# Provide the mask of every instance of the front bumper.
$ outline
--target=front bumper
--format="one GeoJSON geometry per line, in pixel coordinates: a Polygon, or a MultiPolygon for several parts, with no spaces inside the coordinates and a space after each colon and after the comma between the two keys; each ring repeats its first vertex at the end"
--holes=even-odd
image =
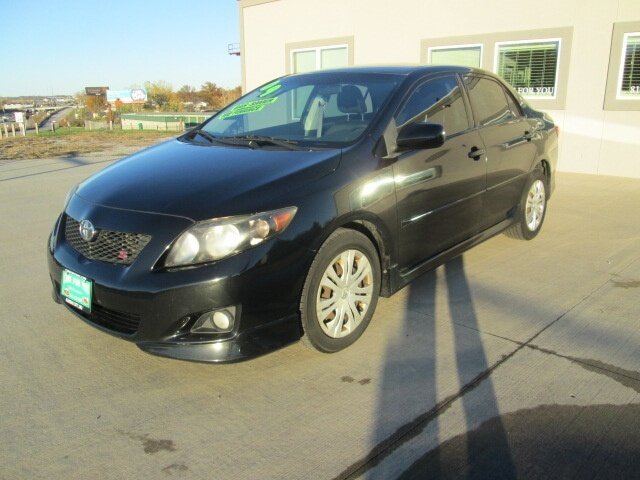
{"type": "Polygon", "coordinates": [[[229,339],[210,342],[197,342],[193,341],[175,342],[141,342],[137,344],[139,348],[148,353],[160,356],[196,362],[229,363],[256,357],[270,352],[297,341],[301,337],[298,314],[294,314],[284,318],[239,334],[229,339]]]}
{"type": "Polygon", "coordinates": [[[213,264],[170,271],[152,268],[176,234],[189,226],[189,220],[157,215],[152,220],[147,213],[118,211],[116,216],[108,215],[110,208],[93,205],[75,197],[53,231],[54,238],[48,250],[48,265],[55,299],[84,321],[105,332],[135,343],[143,350],[156,355],[201,362],[231,362],[258,356],[296,341],[301,337],[298,309],[300,295],[306,273],[312,260],[312,252],[295,242],[283,242],[277,237],[262,245],[213,264]],[[76,219],[90,217],[98,228],[134,231],[142,227],[154,237],[131,266],[88,260],[65,241],[64,226],[66,213],[76,219]],[[85,313],[67,304],[60,294],[60,280],[64,268],[79,274],[93,281],[91,313],[85,313]],[[227,333],[204,334],[191,332],[190,328],[201,313],[236,305],[237,315],[233,330],[227,333]]]}

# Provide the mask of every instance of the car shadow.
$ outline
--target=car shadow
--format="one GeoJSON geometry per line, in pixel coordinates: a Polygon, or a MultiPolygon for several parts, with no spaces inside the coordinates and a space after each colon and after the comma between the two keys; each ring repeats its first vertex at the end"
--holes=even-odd
{"type": "MultiPolygon", "coordinates": [[[[490,367],[479,328],[472,295],[465,272],[463,257],[459,256],[445,265],[418,278],[406,287],[404,308],[395,340],[389,342],[382,374],[374,441],[375,446],[361,467],[360,473],[366,478],[392,478],[408,466],[401,466],[382,461],[419,434],[428,435],[434,445],[439,445],[438,437],[446,437],[439,422],[439,415],[448,409],[454,401],[460,399],[467,430],[474,430],[478,418],[492,418],[491,435],[492,468],[487,471],[487,449],[486,436],[468,435],[456,451],[456,455],[464,457],[457,465],[456,472],[449,469],[453,463],[447,458],[441,458],[440,448],[434,448],[429,453],[427,478],[484,478],[477,473],[491,471],[493,478],[516,478],[516,473],[490,374],[490,367]],[[463,394],[474,388],[482,399],[481,405],[471,399],[479,397],[463,394]],[[436,295],[438,288],[446,290],[446,303],[436,295]],[[406,422],[408,415],[413,415],[413,420],[406,422]],[[438,392],[446,388],[446,394],[438,392]]],[[[384,308],[398,308],[392,300],[384,308]]]]}

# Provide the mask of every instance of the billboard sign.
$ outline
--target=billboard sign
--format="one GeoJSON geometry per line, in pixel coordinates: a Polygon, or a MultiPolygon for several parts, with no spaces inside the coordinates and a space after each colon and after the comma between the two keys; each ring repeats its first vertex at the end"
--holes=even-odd
{"type": "Polygon", "coordinates": [[[93,96],[101,96],[105,95],[109,87],[85,87],[85,89],[86,95],[93,96]]]}
{"type": "Polygon", "coordinates": [[[24,123],[25,121],[23,112],[14,112],[14,114],[15,122],[20,123],[24,123]]]}
{"type": "Polygon", "coordinates": [[[147,91],[143,88],[134,88],[136,89],[118,90],[107,90],[107,102],[114,104],[130,104],[143,103],[147,101],[147,91]]]}

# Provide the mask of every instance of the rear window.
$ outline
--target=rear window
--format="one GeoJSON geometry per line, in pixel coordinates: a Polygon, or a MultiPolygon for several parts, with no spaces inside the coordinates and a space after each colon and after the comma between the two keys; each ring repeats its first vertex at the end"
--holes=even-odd
{"type": "Polygon", "coordinates": [[[474,116],[477,122],[481,126],[493,125],[506,122],[514,119],[516,116],[507,102],[506,93],[501,85],[492,79],[470,75],[465,77],[465,83],[467,87],[474,116]]]}

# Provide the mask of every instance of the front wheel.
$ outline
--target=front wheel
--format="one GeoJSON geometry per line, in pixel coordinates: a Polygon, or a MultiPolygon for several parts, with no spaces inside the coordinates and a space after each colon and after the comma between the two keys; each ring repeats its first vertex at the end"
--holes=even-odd
{"type": "Polygon", "coordinates": [[[532,174],[523,191],[520,205],[516,214],[516,222],[505,231],[507,235],[513,238],[529,240],[534,238],[539,232],[542,226],[546,212],[547,200],[546,179],[542,170],[535,170],[532,174]]]}
{"type": "Polygon", "coordinates": [[[303,343],[307,346],[323,352],[332,353],[343,349],[355,342],[367,328],[377,304],[381,281],[380,264],[376,249],[366,236],[354,230],[339,229],[328,238],[318,252],[309,271],[303,290],[300,306],[302,326],[304,331],[303,343]]]}

